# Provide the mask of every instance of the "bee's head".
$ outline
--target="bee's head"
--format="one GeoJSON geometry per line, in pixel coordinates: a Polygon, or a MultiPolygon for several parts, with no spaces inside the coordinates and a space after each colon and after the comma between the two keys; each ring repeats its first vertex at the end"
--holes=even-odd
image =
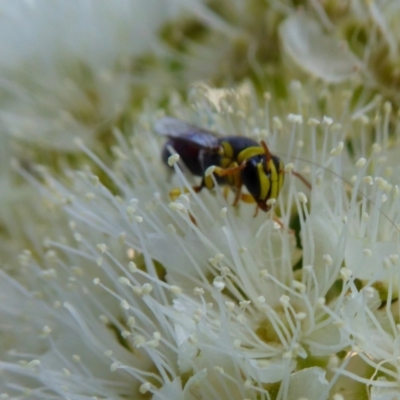
{"type": "Polygon", "coordinates": [[[282,161],[277,157],[270,154],[266,145],[263,141],[262,145],[265,151],[265,154],[255,156],[248,159],[241,175],[243,183],[258,205],[263,211],[267,211],[272,207],[266,202],[270,199],[277,199],[284,182],[284,166],[282,161]]]}

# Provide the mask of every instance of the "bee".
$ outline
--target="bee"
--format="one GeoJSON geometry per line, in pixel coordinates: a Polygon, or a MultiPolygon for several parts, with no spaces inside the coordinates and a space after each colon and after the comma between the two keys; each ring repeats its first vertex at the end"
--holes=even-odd
{"type": "Polygon", "coordinates": [[[214,133],[171,117],[163,117],[155,123],[155,132],[168,138],[162,150],[162,160],[167,165],[173,150],[178,154],[185,167],[194,175],[202,177],[200,185],[192,187],[195,192],[199,192],[204,188],[213,189],[215,180],[218,184],[230,186],[235,192],[234,206],[241,200],[248,203],[255,203],[258,208],[266,212],[270,210],[271,206],[277,199],[284,182],[284,165],[281,159],[271,153],[265,141],[261,140],[260,143],[250,138],[239,136],[230,136],[218,137],[214,133]],[[244,185],[249,193],[241,193],[244,185]]]}

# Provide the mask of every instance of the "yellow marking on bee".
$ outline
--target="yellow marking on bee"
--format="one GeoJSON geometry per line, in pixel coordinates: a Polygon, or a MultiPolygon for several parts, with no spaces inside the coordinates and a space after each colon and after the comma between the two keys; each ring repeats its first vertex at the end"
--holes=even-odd
{"type": "MultiPolygon", "coordinates": [[[[240,186],[241,179],[239,169],[238,171],[230,175],[227,175],[228,181],[231,185],[236,187],[240,186]]],[[[236,162],[232,162],[229,167],[230,168],[236,168],[238,167],[238,163],[236,162]]]]}
{"type": "Polygon", "coordinates": [[[270,180],[266,174],[264,170],[263,165],[262,163],[258,163],[257,166],[258,175],[260,187],[260,194],[259,198],[262,200],[265,200],[268,194],[270,187],[271,183],[270,180]]]}
{"type": "Polygon", "coordinates": [[[242,193],[240,197],[241,201],[246,202],[244,203],[252,204],[256,203],[256,199],[255,201],[254,197],[247,193],[242,193]]]}
{"type": "Polygon", "coordinates": [[[221,166],[222,168],[226,168],[229,167],[232,161],[232,159],[227,157],[222,157],[221,160],[221,166]]]}
{"type": "Polygon", "coordinates": [[[225,199],[226,200],[228,199],[229,191],[230,190],[229,187],[225,186],[223,189],[223,196],[225,199]]]}
{"type": "Polygon", "coordinates": [[[221,144],[221,145],[223,149],[223,153],[224,157],[231,159],[233,158],[233,149],[230,143],[226,141],[222,141],[221,144]]]}
{"type": "Polygon", "coordinates": [[[280,161],[279,164],[279,174],[278,189],[278,193],[279,193],[284,183],[284,165],[282,161],[280,161]]]}
{"type": "Polygon", "coordinates": [[[227,175],[225,178],[227,181],[229,185],[234,186],[235,186],[235,175],[237,174],[230,174],[232,175],[227,175]]]}
{"type": "Polygon", "coordinates": [[[212,175],[209,175],[204,177],[204,182],[207,189],[213,189],[214,187],[214,183],[212,177],[212,175]]]}
{"type": "Polygon", "coordinates": [[[268,165],[268,170],[270,171],[271,189],[269,198],[277,199],[280,189],[279,183],[280,177],[275,165],[272,160],[269,160],[268,165]]]}
{"type": "Polygon", "coordinates": [[[172,201],[176,200],[181,194],[186,193],[190,193],[188,188],[184,188],[183,193],[182,190],[179,188],[174,188],[169,192],[169,196],[172,201]]]}
{"type": "Polygon", "coordinates": [[[240,164],[244,161],[258,155],[262,155],[265,154],[263,148],[259,146],[251,146],[253,147],[248,147],[243,150],[238,154],[237,159],[238,163],[240,164]]]}

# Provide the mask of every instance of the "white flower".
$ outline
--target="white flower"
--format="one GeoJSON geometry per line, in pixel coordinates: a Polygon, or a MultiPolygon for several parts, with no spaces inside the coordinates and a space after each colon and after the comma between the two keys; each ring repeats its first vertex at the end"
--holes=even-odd
{"type": "Polygon", "coordinates": [[[41,228],[52,224],[48,211],[44,212],[33,188],[26,185],[12,169],[13,158],[18,159],[25,169],[32,171],[34,162],[46,163],[57,169],[64,162],[54,154],[77,152],[73,140],[77,136],[99,152],[103,152],[100,145],[123,113],[129,112],[132,84],[131,62],[146,51],[155,52],[158,45],[157,31],[166,19],[174,17],[179,12],[179,5],[165,5],[163,13],[154,12],[164,5],[157,0],[143,2],[123,0],[114,2],[102,1],[49,2],[39,0],[18,2],[6,1],[0,3],[0,38],[4,45],[0,57],[0,140],[1,144],[0,199],[1,252],[3,268],[13,270],[15,253],[24,247],[37,248],[43,237],[41,228]]]}
{"type": "Polygon", "coordinates": [[[362,62],[345,46],[340,46],[339,41],[324,34],[322,27],[312,18],[303,14],[297,14],[290,17],[284,21],[280,28],[280,33],[285,50],[295,61],[300,66],[317,77],[321,78],[330,83],[337,83],[349,79],[354,75],[355,71],[361,68],[362,62]]]}
{"type": "Polygon", "coordinates": [[[296,74],[292,62],[309,74],[330,83],[338,83],[351,80],[357,81],[365,92],[371,94],[376,92],[398,102],[398,71],[397,60],[399,56],[398,44],[400,39],[400,32],[397,25],[400,10],[396,0],[390,0],[386,2],[362,1],[326,3],[312,2],[302,10],[292,10],[279,28],[279,35],[283,46],[284,52],[291,60],[286,65],[296,74]]]}
{"type": "MultiPolygon", "coordinates": [[[[277,201],[282,226],[275,223],[270,212],[253,217],[254,207],[241,203],[236,210],[218,187],[215,195],[205,190],[198,194],[190,190],[193,178],[174,163],[175,174],[169,176],[159,157],[162,139],[151,132],[158,113],[144,114],[135,128],[130,144],[117,132],[118,148],[113,149],[117,163],[110,169],[81,143],[77,144],[100,167],[112,185],[109,189],[89,170],[68,173],[68,183],[45,173],[46,185],[36,184],[48,200],[51,196],[68,215],[70,234],[62,223],[55,227],[44,244],[44,256],[26,253],[21,256],[21,278],[29,289],[24,289],[5,276],[2,282],[6,298],[1,309],[9,324],[2,334],[16,349],[3,360],[3,391],[15,397],[28,385],[33,399],[47,392],[57,398],[88,398],[101,395],[106,398],[151,396],[155,399],[230,398],[323,399],[341,392],[345,396],[360,384],[367,384],[373,398],[398,390],[395,345],[398,333],[392,307],[398,291],[397,263],[398,243],[394,236],[399,207],[395,189],[377,177],[386,161],[381,159],[387,148],[383,140],[380,149],[370,144],[367,137],[343,136],[351,127],[339,128],[333,118],[318,116],[312,106],[302,113],[289,112],[292,102],[302,111],[308,90],[295,85],[285,115],[276,114],[278,108],[267,94],[265,104],[258,105],[251,84],[210,98],[211,89],[201,85],[191,93],[192,107],[173,101],[180,118],[222,132],[266,138],[270,147],[313,184],[311,192],[287,170],[285,186],[277,201]],[[368,275],[363,270],[368,250],[353,243],[369,241],[377,244],[377,264],[368,264],[368,275]],[[19,334],[28,328],[43,338],[33,343],[22,340],[19,334]],[[167,195],[174,186],[188,188],[189,192],[172,201],[167,195]],[[21,298],[28,298],[35,313],[21,307],[21,298]],[[289,227],[292,216],[298,219],[296,235],[289,227]],[[351,140],[352,154],[347,153],[343,140],[351,140]],[[361,153],[366,161],[350,160],[361,153]],[[367,170],[374,184],[368,187],[367,170]],[[387,191],[387,201],[378,202],[387,191]],[[371,200],[360,194],[364,189],[371,200]],[[377,292],[378,285],[388,289],[377,292]],[[364,212],[371,217],[366,222],[364,212]]],[[[341,96],[331,92],[332,103],[341,96]]],[[[372,112],[381,112],[378,104],[372,112]]],[[[351,124],[351,114],[344,118],[351,124]]]]}
{"type": "Polygon", "coordinates": [[[0,32],[4,45],[0,58],[1,77],[0,81],[1,103],[0,120],[4,131],[21,140],[63,152],[76,151],[72,140],[78,136],[93,148],[96,141],[103,140],[109,130],[130,107],[141,84],[145,82],[140,76],[140,72],[132,74],[146,52],[154,56],[162,52],[158,31],[165,21],[177,15],[181,7],[173,2],[166,3],[158,0],[140,1],[133,0],[103,1],[82,0],[66,2],[57,0],[53,2],[36,1],[2,2],[0,32]]]}
{"type": "Polygon", "coordinates": [[[2,259],[0,286],[0,397],[41,399],[150,398],[154,400],[237,399],[316,400],[360,397],[378,400],[400,398],[398,298],[399,288],[399,126],[397,113],[397,7],[395,2],[341,5],[312,2],[298,14],[274,1],[255,7],[252,2],[224,2],[212,8],[198,0],[139,2],[135,0],[56,2],[36,1],[1,3],[0,37],[11,37],[0,57],[1,120],[4,132],[21,140],[5,140],[2,162],[8,161],[0,177],[4,208],[0,210],[2,259]],[[174,155],[169,161],[170,171],[159,156],[165,138],[155,135],[153,125],[167,113],[222,135],[239,135],[266,141],[272,152],[285,162],[285,184],[270,213],[254,215],[254,206],[242,202],[232,207],[233,193],[220,187],[195,193],[192,187],[197,181],[174,155]],[[17,155],[16,169],[42,194],[30,202],[31,189],[16,191],[8,163],[12,153],[17,155]],[[43,167],[34,167],[30,160],[44,161],[39,147],[75,154],[71,165],[77,165],[77,172],[67,167],[63,156],[43,167]],[[186,84],[202,77],[218,83],[250,77],[256,85],[245,79],[236,88],[215,88],[196,82],[184,98],[178,93],[186,84]],[[286,84],[294,61],[314,77],[286,84]],[[11,259],[22,242],[27,249],[19,254],[19,266],[11,259]],[[259,94],[266,85],[272,86],[272,93],[259,94]],[[36,144],[29,154],[24,142],[36,144]],[[289,57],[282,62],[281,44],[289,57]],[[108,140],[112,133],[114,144],[109,150],[108,140]],[[275,43],[279,24],[280,44],[275,43]],[[63,175],[53,171],[62,166],[63,175]]]}

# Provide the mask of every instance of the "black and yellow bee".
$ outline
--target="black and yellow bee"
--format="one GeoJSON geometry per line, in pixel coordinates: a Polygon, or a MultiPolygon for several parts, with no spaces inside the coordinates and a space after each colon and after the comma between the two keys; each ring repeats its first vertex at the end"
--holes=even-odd
{"type": "Polygon", "coordinates": [[[194,191],[198,192],[204,188],[211,189],[215,186],[211,174],[205,173],[211,166],[215,181],[222,185],[227,185],[234,189],[235,195],[234,206],[241,200],[250,203],[256,203],[258,208],[266,212],[271,208],[271,199],[277,199],[284,182],[284,166],[282,161],[277,157],[271,154],[265,142],[258,142],[252,139],[240,136],[233,136],[217,137],[214,133],[171,117],[164,117],[156,122],[155,129],[158,134],[169,137],[162,150],[162,159],[167,164],[168,158],[172,155],[171,148],[177,153],[185,166],[193,175],[202,177],[201,185],[193,187],[194,191]],[[242,192],[243,185],[247,188],[248,194],[242,192]]]}

